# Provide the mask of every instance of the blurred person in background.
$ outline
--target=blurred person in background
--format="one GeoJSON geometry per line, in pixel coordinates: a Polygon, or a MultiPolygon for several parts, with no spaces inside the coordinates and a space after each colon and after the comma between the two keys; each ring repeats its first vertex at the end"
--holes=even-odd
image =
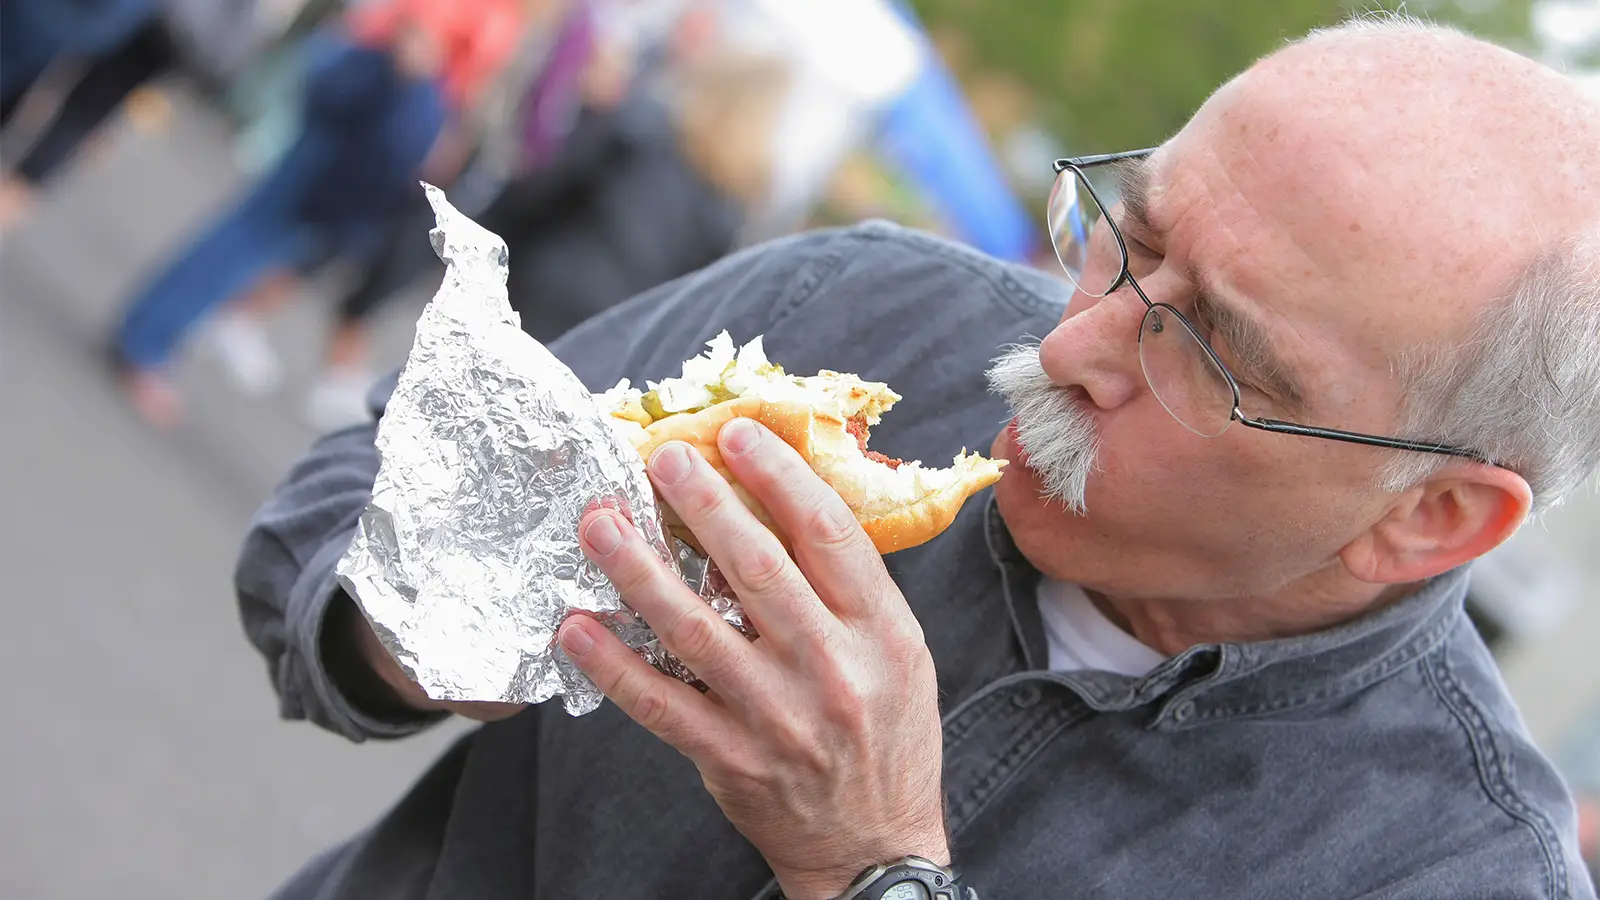
{"type": "Polygon", "coordinates": [[[1559,741],[1555,754],[1557,765],[1573,789],[1577,803],[1579,846],[1592,873],[1600,884],[1600,696],[1594,696],[1579,717],[1575,726],[1559,741]]]}
{"type": "MultiPolygon", "coordinates": [[[[213,75],[215,106],[234,123],[233,156],[239,170],[253,179],[271,167],[293,142],[299,131],[306,60],[305,46],[311,37],[339,18],[347,8],[346,0],[288,0],[264,3],[260,15],[255,18],[249,46],[240,51],[230,47],[216,48],[203,65],[213,75]]],[[[208,0],[183,0],[203,5],[208,0]]]]}
{"type": "MultiPolygon", "coordinates": [[[[1571,794],[1533,741],[1462,603],[1472,561],[1588,482],[1600,456],[1600,108],[1558,73],[1483,41],[1398,17],[1364,20],[1292,43],[1227,82],[1161,147],[1057,162],[1049,231],[1072,284],[881,222],[772,242],[634,299],[570,331],[550,347],[590,389],[673,374],[719,330],[764,338],[769,357],[802,372],[826,365],[898,386],[905,400],[873,433],[879,448],[931,460],[988,443],[1010,466],[989,497],[969,502],[939,539],[882,560],[838,496],[773,433],[736,418],[719,435],[722,462],[788,532],[782,546],[690,446],[669,443],[648,461],[654,485],[710,550],[763,635],[754,643],[724,624],[613,510],[591,510],[575,529],[587,555],[711,692],[657,673],[591,617],[570,615],[556,636],[567,656],[615,702],[575,719],[559,706],[433,701],[388,652],[334,574],[374,490],[376,423],[323,437],[258,514],[235,569],[240,611],[289,717],[305,717],[353,739],[401,737],[456,712],[488,723],[460,739],[380,822],[304,866],[279,899],[392,896],[837,898],[866,867],[954,865],[984,897],[1534,898],[1589,900],[1571,794]],[[1125,201],[1099,210],[1093,183],[1121,182],[1125,201]]],[[[880,882],[869,896],[930,895],[880,882]]]]}
{"type": "MultiPolygon", "coordinates": [[[[434,183],[448,189],[457,207],[477,214],[517,171],[549,165],[573,126],[595,50],[593,2],[526,2],[521,7],[527,19],[518,45],[465,111],[460,131],[470,152],[458,177],[434,183]]],[[[360,413],[361,399],[374,377],[369,368],[368,332],[373,315],[427,273],[443,271],[428,239],[434,216],[421,191],[407,193],[406,204],[386,223],[379,247],[333,303],[330,332],[324,348],[323,367],[306,401],[306,416],[319,427],[333,427],[360,413]]],[[[219,315],[207,334],[239,386],[257,392],[277,386],[278,357],[265,334],[264,321],[276,308],[276,297],[250,297],[219,315]]]]}
{"type": "Polygon", "coordinates": [[[1578,837],[1579,846],[1589,867],[1591,876],[1600,884],[1600,791],[1588,790],[1577,794],[1579,832],[1578,837]]]}
{"type": "MultiPolygon", "coordinates": [[[[749,216],[761,210],[769,195],[774,118],[789,85],[790,66],[785,60],[708,48],[667,61],[660,86],[631,77],[630,58],[597,52],[590,60],[575,121],[550,158],[513,176],[478,218],[481,224],[506,240],[511,260],[508,293],[526,332],[549,343],[583,320],[646,289],[713,262],[734,247],[749,216]]],[[[313,392],[312,419],[325,427],[360,420],[371,379],[362,356],[348,355],[313,392]]],[[[348,327],[332,344],[342,353],[350,351],[348,327]]],[[[356,319],[346,305],[344,323],[356,319]]]]}
{"type": "MultiPolygon", "coordinates": [[[[307,41],[302,131],[283,157],[230,209],[209,226],[128,305],[112,342],[112,361],[127,396],[144,419],[162,428],[176,423],[182,406],[167,371],[185,334],[211,309],[249,291],[264,305],[292,292],[298,277],[340,257],[365,258],[377,250],[386,220],[403,207],[419,176],[444,181],[460,162],[459,143],[449,125],[452,106],[459,108],[516,40],[519,15],[514,0],[475,0],[447,3],[424,0],[382,0],[353,9],[340,23],[307,41]]],[[[277,377],[271,370],[257,372],[263,380],[277,377]]]]}
{"type": "Polygon", "coordinates": [[[17,124],[23,148],[16,161],[6,160],[0,175],[0,236],[15,228],[33,207],[39,192],[100,134],[125,101],[135,100],[134,114],[152,125],[165,115],[160,95],[135,92],[174,66],[176,56],[155,0],[0,0],[0,129],[17,124]]]}
{"type": "Polygon", "coordinates": [[[803,4],[780,0],[742,0],[715,5],[714,21],[704,26],[715,31],[716,40],[748,52],[779,55],[793,66],[792,82],[775,115],[770,194],[759,218],[751,222],[751,235],[766,238],[801,228],[825,195],[843,163],[878,128],[882,115],[915,83],[924,66],[927,49],[912,26],[885,0],[812,0],[803,4]]]}
{"type": "Polygon", "coordinates": [[[508,289],[526,332],[547,343],[589,317],[645,289],[711,263],[733,248],[744,220],[765,201],[770,185],[770,151],[775,111],[788,85],[788,65],[770,57],[715,53],[681,61],[670,74],[667,103],[648,90],[632,89],[619,99],[602,97],[586,102],[556,162],[512,182],[480,218],[483,225],[506,239],[512,261],[508,289]]]}

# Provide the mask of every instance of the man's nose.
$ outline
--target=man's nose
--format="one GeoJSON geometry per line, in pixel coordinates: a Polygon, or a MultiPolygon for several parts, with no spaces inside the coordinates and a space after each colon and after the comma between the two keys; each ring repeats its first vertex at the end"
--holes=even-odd
{"type": "Polygon", "coordinates": [[[1147,307],[1131,288],[1125,288],[1098,300],[1079,295],[1074,298],[1073,309],[1041,342],[1040,357],[1042,368],[1051,381],[1059,386],[1081,388],[1097,408],[1112,409],[1130,401],[1145,389],[1146,382],[1138,359],[1138,330],[1147,307]]]}

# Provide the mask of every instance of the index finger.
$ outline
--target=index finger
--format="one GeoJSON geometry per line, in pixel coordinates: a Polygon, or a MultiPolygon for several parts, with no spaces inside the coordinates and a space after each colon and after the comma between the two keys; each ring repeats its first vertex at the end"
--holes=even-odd
{"type": "Polygon", "coordinates": [[[769,646],[809,645],[813,637],[826,634],[835,619],[777,537],[747,507],[728,480],[711,466],[705,457],[690,445],[669,441],[653,453],[648,464],[651,476],[664,501],[671,507],[717,565],[769,646]]]}
{"type": "Polygon", "coordinates": [[[823,600],[836,614],[862,616],[880,613],[897,593],[875,546],[839,493],[812,470],[798,452],[766,427],[751,419],[739,418],[726,423],[719,435],[719,448],[723,462],[745,488],[764,505],[788,539],[801,570],[823,600]]]}

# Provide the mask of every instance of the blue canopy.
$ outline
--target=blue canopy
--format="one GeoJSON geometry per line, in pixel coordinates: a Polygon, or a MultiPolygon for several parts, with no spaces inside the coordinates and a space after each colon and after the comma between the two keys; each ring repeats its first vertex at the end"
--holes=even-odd
{"type": "MultiPolygon", "coordinates": [[[[879,124],[878,149],[887,162],[903,174],[929,200],[954,236],[996,257],[1021,263],[1030,259],[1039,241],[1032,218],[1012,188],[953,76],[929,46],[920,75],[904,95],[891,105],[879,124]]],[[[921,31],[920,23],[903,3],[895,2],[894,6],[909,25],[921,31]]]]}

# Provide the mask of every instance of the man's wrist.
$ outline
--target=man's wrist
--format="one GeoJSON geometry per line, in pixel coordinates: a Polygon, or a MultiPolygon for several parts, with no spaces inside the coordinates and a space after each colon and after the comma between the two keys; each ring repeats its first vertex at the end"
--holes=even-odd
{"type": "Polygon", "coordinates": [[[330,600],[321,637],[321,648],[324,666],[334,684],[350,703],[364,713],[379,719],[394,720],[414,719],[421,713],[437,713],[438,707],[419,689],[412,685],[387,654],[355,602],[341,590],[330,600]],[[405,683],[397,685],[390,676],[389,669],[399,672],[405,683]]]}

